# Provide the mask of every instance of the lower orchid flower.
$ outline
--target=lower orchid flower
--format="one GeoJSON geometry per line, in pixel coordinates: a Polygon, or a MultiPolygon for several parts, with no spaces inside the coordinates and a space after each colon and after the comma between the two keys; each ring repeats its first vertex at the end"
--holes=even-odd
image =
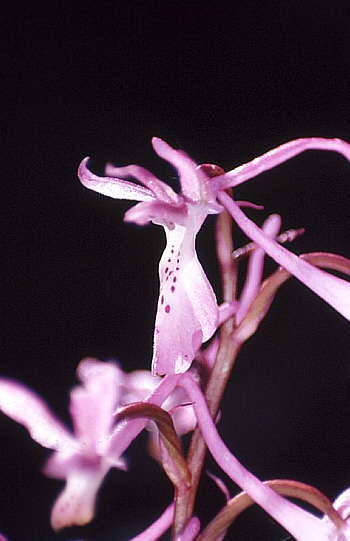
{"type": "Polygon", "coordinates": [[[66,485],[53,506],[51,517],[52,527],[56,530],[75,524],[81,525],[90,521],[93,517],[97,492],[105,476],[112,467],[127,469],[125,460],[111,452],[110,437],[114,420],[113,416],[120,400],[121,384],[123,377],[122,371],[113,363],[105,363],[88,358],[80,362],[77,371],[77,375],[82,384],[72,389],[70,396],[70,410],[74,431],[74,435],[58,420],[41,398],[28,388],[14,381],[4,379],[0,379],[0,409],[11,418],[25,426],[34,440],[44,447],[54,450],[54,454],[49,458],[44,468],[44,473],[48,476],[66,480],[66,485]]]}
{"type": "MultiPolygon", "coordinates": [[[[295,140],[280,146],[258,158],[225,174],[218,166],[210,165],[198,166],[186,153],[174,149],[159,138],[152,138],[154,151],[178,170],[182,194],[175,193],[172,188],[143,168],[135,165],[120,167],[106,166],[107,177],[96,176],[87,168],[87,158],[80,165],[78,175],[83,185],[102,194],[118,199],[125,199],[140,202],[125,213],[125,220],[141,225],[151,222],[164,226],[167,243],[159,264],[159,298],[155,324],[152,372],[159,375],[181,373],[188,369],[201,345],[213,335],[222,321],[214,292],[198,260],[195,247],[196,236],[208,214],[219,213],[226,208],[242,230],[280,265],[284,267],[350,321],[350,287],[349,283],[312,266],[282,247],[272,238],[263,232],[243,214],[239,207],[223,190],[236,186],[285,161],[308,149],[332,150],[341,153],[350,161],[350,145],[338,139],[308,138],[295,140]],[[123,179],[130,177],[137,179],[143,186],[123,179]]],[[[231,312],[235,311],[237,307],[233,305],[231,312]]]]}
{"type": "MultiPolygon", "coordinates": [[[[34,391],[15,381],[0,378],[0,410],[7,415],[27,428],[32,438],[42,446],[55,451],[44,466],[44,473],[50,477],[66,480],[66,485],[53,506],[51,517],[52,527],[56,530],[75,524],[81,525],[89,522],[94,517],[97,493],[106,475],[112,467],[125,470],[127,466],[121,455],[132,440],[144,426],[137,427],[129,442],[116,428],[115,418],[118,407],[135,402],[159,402],[170,412],[178,435],[184,434],[194,429],[196,425],[196,419],[192,406],[188,402],[184,391],[172,383],[153,376],[149,371],[141,370],[125,373],[114,362],[104,362],[91,358],[84,358],[78,366],[77,375],[82,384],[71,389],[69,409],[74,429],[73,434],[60,422],[45,403],[34,391]],[[118,440],[123,450],[118,450],[118,440]]],[[[153,437],[150,445],[158,459],[157,445],[158,435],[153,429],[153,437]]],[[[132,432],[131,427],[125,426],[130,436],[132,432]]]]}

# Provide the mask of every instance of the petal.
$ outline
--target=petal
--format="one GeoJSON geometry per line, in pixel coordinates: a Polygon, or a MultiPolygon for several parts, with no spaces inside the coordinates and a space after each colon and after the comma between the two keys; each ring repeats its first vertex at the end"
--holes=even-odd
{"type": "Polygon", "coordinates": [[[80,470],[78,469],[70,473],[65,487],[57,499],[53,507],[51,514],[51,522],[52,528],[56,531],[69,526],[76,525],[84,525],[91,521],[94,516],[97,492],[109,468],[87,468],[80,470]]]}
{"type": "Polygon", "coordinates": [[[123,470],[127,470],[127,461],[121,457],[111,453],[103,457],[96,455],[88,457],[87,454],[84,454],[84,449],[80,449],[73,451],[64,449],[66,450],[54,452],[47,460],[43,468],[43,472],[46,476],[57,479],[67,479],[74,471],[89,469],[101,469],[101,463],[105,467],[112,468],[112,467],[123,470]]]}
{"type": "Polygon", "coordinates": [[[71,391],[70,412],[72,418],[77,439],[81,444],[87,455],[90,454],[103,456],[107,451],[109,444],[109,436],[114,420],[114,414],[119,402],[120,395],[123,382],[123,373],[117,365],[111,362],[103,362],[90,358],[86,358],[81,361],[77,370],[77,375],[84,385],[76,387],[71,391]]]}
{"type": "Polygon", "coordinates": [[[179,174],[179,179],[181,186],[181,191],[183,195],[194,201],[206,199],[206,185],[207,177],[202,169],[197,168],[197,163],[192,160],[185,152],[173,149],[173,148],[160,138],[154,137],[152,139],[152,144],[155,151],[160,157],[167,161],[177,169],[179,174]]]}
{"type": "Polygon", "coordinates": [[[179,204],[180,196],[173,191],[172,188],[156,177],[146,169],[136,165],[132,165],[124,167],[115,167],[110,164],[107,164],[105,171],[107,175],[114,177],[133,177],[140,181],[147,188],[152,191],[155,197],[165,202],[179,204]]]}
{"type": "Polygon", "coordinates": [[[87,163],[90,158],[85,158],[81,163],[78,170],[78,176],[82,184],[87,188],[107,196],[117,199],[123,199],[135,201],[148,201],[154,199],[154,195],[149,189],[131,182],[115,178],[107,177],[100,177],[92,173],[87,167],[87,163]]]}
{"type": "MultiPolygon", "coordinates": [[[[175,388],[162,405],[162,408],[171,413],[176,432],[180,435],[188,432],[194,429],[196,425],[196,418],[192,406],[188,404],[188,400],[184,392],[181,388],[175,388]]],[[[153,376],[151,372],[147,370],[135,370],[125,375],[125,395],[123,393],[122,404],[128,404],[146,400],[159,384],[162,380],[157,376],[153,376]]]]}
{"type": "Polygon", "coordinates": [[[245,232],[247,236],[262,248],[272,258],[280,265],[285,268],[292,274],[334,308],[347,319],[350,320],[350,283],[323,271],[318,268],[311,265],[306,261],[289,251],[272,239],[267,236],[255,223],[248,219],[232,199],[224,192],[220,192],[218,198],[227,209],[241,229],[245,232]]]}
{"type": "Polygon", "coordinates": [[[66,428],[54,415],[42,399],[38,395],[28,388],[12,380],[0,379],[0,409],[7,415],[17,422],[25,426],[33,439],[44,447],[52,449],[76,448],[77,444],[66,428]]]}
{"type": "Polygon", "coordinates": [[[195,355],[201,344],[212,336],[218,326],[219,311],[213,290],[198,260],[195,250],[195,236],[199,227],[198,223],[204,221],[200,218],[197,223],[194,217],[192,223],[189,219],[187,227],[176,225],[172,232],[166,228],[167,244],[159,265],[160,289],[154,336],[154,351],[152,365],[152,372],[160,375],[184,372],[189,368],[195,355]]]}
{"type": "Polygon", "coordinates": [[[192,406],[189,402],[187,396],[181,388],[177,387],[171,394],[161,407],[171,414],[175,429],[175,430],[178,435],[182,435],[194,430],[197,423],[196,416],[192,406]]]}
{"type": "Polygon", "coordinates": [[[350,516],[350,488],[348,488],[342,492],[336,499],[333,504],[334,508],[339,512],[343,519],[347,520],[350,516]]]}
{"type": "Polygon", "coordinates": [[[145,225],[151,221],[156,224],[172,228],[175,223],[184,224],[187,216],[187,206],[183,202],[180,206],[171,205],[157,199],[153,201],[139,203],[130,209],[125,213],[124,220],[128,222],[132,222],[141,225],[145,225]]]}
{"type": "Polygon", "coordinates": [[[301,138],[285,143],[255,159],[232,170],[219,177],[217,177],[212,181],[217,190],[223,190],[227,188],[236,186],[264,172],[277,166],[282,163],[307,150],[321,150],[334,151],[343,155],[346,159],[350,161],[350,144],[339,139],[311,138],[301,138]]]}
{"type": "Polygon", "coordinates": [[[146,399],[155,389],[159,384],[162,378],[155,376],[148,370],[135,370],[125,375],[125,389],[123,389],[122,404],[125,405],[134,402],[142,401],[146,399]]]}

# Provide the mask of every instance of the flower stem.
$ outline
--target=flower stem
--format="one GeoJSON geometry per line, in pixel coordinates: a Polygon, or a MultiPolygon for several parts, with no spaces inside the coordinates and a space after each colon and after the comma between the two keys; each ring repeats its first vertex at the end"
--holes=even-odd
{"type": "MultiPolygon", "coordinates": [[[[328,516],[337,529],[344,526],[345,522],[340,515],[334,508],[330,500],[316,488],[297,481],[276,479],[278,480],[266,481],[263,484],[268,486],[280,495],[300,499],[310,504],[328,516]]],[[[224,535],[228,528],[241,513],[255,502],[246,492],[241,492],[228,501],[228,502],[216,516],[200,534],[195,541],[214,541],[224,535]]]]}
{"type": "Polygon", "coordinates": [[[229,450],[220,437],[209,411],[203,394],[191,374],[185,373],[178,384],[184,388],[189,398],[193,403],[199,426],[208,447],[214,459],[226,474],[239,486],[259,505],[299,541],[329,541],[334,534],[341,534],[342,527],[336,529],[333,523],[327,523],[285,499],[275,492],[268,486],[264,484],[244,467],[229,450]]]}

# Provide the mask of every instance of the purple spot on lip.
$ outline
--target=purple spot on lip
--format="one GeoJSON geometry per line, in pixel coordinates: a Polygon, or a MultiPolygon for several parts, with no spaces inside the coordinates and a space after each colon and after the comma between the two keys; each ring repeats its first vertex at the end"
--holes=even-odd
{"type": "Polygon", "coordinates": [[[177,263],[178,265],[180,260],[178,259],[177,259],[177,263]]]}
{"type": "Polygon", "coordinates": [[[171,286],[171,292],[174,292],[175,291],[175,287],[173,286],[171,286]]]}
{"type": "Polygon", "coordinates": [[[168,263],[171,263],[171,259],[168,259],[168,263]]]}
{"type": "Polygon", "coordinates": [[[173,279],[173,283],[174,283],[178,280],[177,279],[175,276],[173,279]]]}
{"type": "Polygon", "coordinates": [[[162,294],[161,301],[161,306],[164,302],[164,297],[162,294]]]}
{"type": "Polygon", "coordinates": [[[169,313],[170,311],[170,305],[166,305],[165,310],[166,313],[169,313]]]}
{"type": "Polygon", "coordinates": [[[169,268],[167,267],[166,266],[165,273],[166,274],[168,272],[169,268]]]}
{"type": "Polygon", "coordinates": [[[179,267],[176,267],[176,271],[179,271],[179,267]]]}

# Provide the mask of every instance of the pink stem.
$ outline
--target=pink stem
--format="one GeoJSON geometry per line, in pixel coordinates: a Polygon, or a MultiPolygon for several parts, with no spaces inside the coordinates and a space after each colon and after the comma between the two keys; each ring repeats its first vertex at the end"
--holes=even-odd
{"type": "Polygon", "coordinates": [[[335,533],[334,526],[326,523],[280,496],[262,482],[245,468],[232,454],[221,439],[209,412],[205,399],[198,385],[189,373],[185,373],[178,384],[183,387],[192,403],[198,420],[198,424],[206,443],[213,457],[226,474],[257,503],[278,522],[284,527],[299,541],[329,541],[331,532],[335,533]]]}
{"type": "Polygon", "coordinates": [[[300,138],[281,145],[274,149],[269,151],[261,156],[226,173],[213,179],[213,183],[215,183],[215,189],[224,190],[230,187],[234,187],[262,173],[279,165],[301,153],[307,150],[319,150],[334,151],[340,153],[350,162],[350,144],[339,139],[311,138],[300,138]]]}
{"type": "Polygon", "coordinates": [[[217,197],[229,212],[240,228],[244,231],[246,235],[264,250],[273,259],[333,307],[347,319],[350,320],[350,283],[323,271],[318,268],[311,265],[282,246],[268,236],[253,222],[245,215],[231,197],[224,192],[220,192],[217,197]]]}

